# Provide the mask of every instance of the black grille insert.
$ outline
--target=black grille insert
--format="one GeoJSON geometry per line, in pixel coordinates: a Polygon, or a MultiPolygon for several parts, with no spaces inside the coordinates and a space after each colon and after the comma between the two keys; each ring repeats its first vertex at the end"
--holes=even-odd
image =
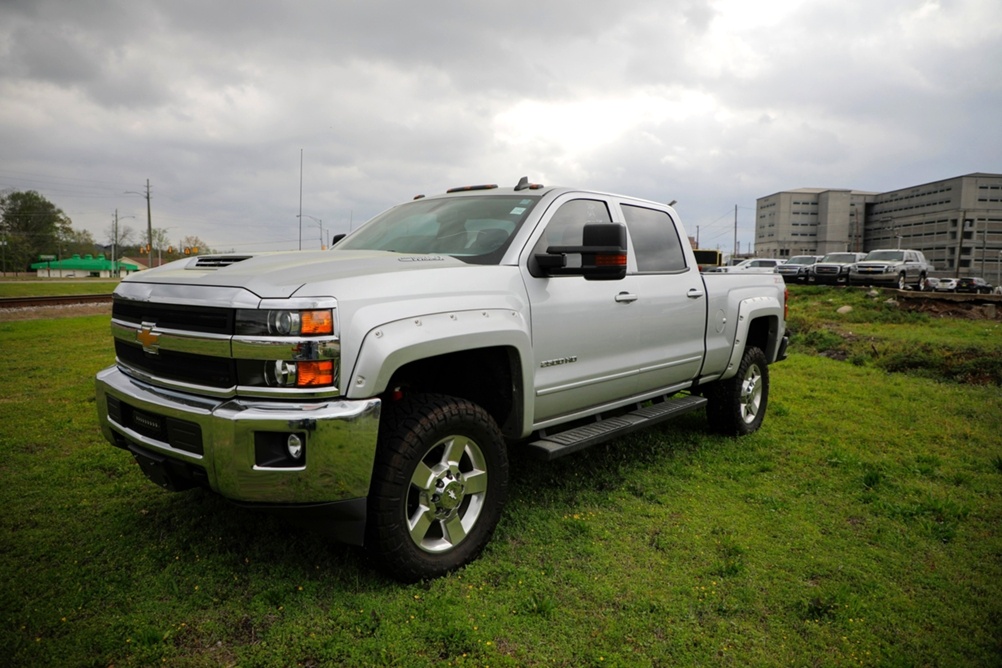
{"type": "Polygon", "coordinates": [[[235,361],[231,359],[161,350],[157,355],[147,353],[140,347],[116,339],[115,346],[117,358],[125,364],[159,378],[216,388],[230,388],[236,385],[235,361]]]}
{"type": "Polygon", "coordinates": [[[149,303],[115,298],[113,305],[113,317],[120,320],[137,324],[147,322],[154,323],[159,329],[174,329],[186,331],[232,335],[234,331],[234,310],[226,308],[149,303]]]}

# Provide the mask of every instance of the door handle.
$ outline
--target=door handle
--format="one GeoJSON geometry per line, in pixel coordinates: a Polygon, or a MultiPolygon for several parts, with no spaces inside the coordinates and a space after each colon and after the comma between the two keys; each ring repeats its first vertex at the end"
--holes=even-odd
{"type": "Polygon", "coordinates": [[[616,295],[615,300],[616,302],[625,303],[631,303],[637,300],[638,296],[632,293],[625,292],[621,292],[616,295]]]}
{"type": "Polygon", "coordinates": [[[691,299],[697,299],[702,297],[705,295],[705,291],[695,288],[690,288],[687,293],[687,297],[691,299]]]}

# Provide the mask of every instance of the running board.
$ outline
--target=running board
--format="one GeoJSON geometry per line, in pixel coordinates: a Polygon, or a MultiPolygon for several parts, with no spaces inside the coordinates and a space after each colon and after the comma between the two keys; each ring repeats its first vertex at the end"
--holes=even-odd
{"type": "Polygon", "coordinates": [[[532,455],[536,458],[549,461],[560,457],[658,423],[666,421],[701,408],[706,405],[707,400],[700,396],[685,396],[640,408],[629,413],[608,418],[561,432],[543,435],[539,439],[526,444],[532,455]]]}

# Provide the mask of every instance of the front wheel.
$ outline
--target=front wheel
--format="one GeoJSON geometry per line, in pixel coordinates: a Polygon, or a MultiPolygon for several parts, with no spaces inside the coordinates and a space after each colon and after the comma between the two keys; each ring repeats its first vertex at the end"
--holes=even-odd
{"type": "Polygon", "coordinates": [[[466,400],[440,395],[417,395],[387,406],[381,422],[379,442],[370,493],[366,547],[391,575],[407,582],[441,576],[468,563],[477,557],[491,537],[499,519],[507,495],[508,461],[503,438],[495,422],[483,408],[466,400]]]}
{"type": "Polygon", "coordinates": [[[765,355],[761,349],[751,346],[746,348],[736,375],[730,379],[715,382],[708,387],[705,396],[708,400],[707,415],[711,429],[724,435],[739,436],[750,434],[759,429],[763,421],[768,401],[769,385],[768,365],[765,355]]]}
{"type": "Polygon", "coordinates": [[[905,273],[901,273],[898,277],[897,286],[898,290],[902,290],[903,291],[907,289],[907,281],[905,273]]]}

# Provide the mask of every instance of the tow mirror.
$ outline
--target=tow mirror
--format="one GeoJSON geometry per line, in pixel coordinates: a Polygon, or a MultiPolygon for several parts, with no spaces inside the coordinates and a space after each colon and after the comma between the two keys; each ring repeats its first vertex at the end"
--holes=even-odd
{"type": "Polygon", "coordinates": [[[619,280],[625,278],[627,266],[627,238],[625,226],[618,224],[588,224],[583,227],[582,246],[549,246],[546,253],[534,255],[537,264],[542,273],[549,276],[568,275],[581,275],[587,280],[619,280]],[[581,267],[567,267],[566,256],[578,253],[581,257],[581,267]]]}

